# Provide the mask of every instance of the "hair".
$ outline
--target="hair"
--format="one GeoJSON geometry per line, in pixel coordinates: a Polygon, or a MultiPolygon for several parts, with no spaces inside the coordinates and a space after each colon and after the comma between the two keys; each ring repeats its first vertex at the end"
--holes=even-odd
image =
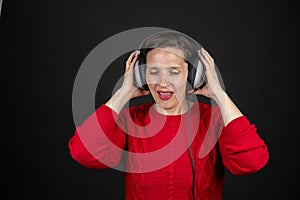
{"type": "Polygon", "coordinates": [[[172,31],[162,31],[164,32],[159,32],[149,36],[149,37],[145,39],[145,40],[141,46],[141,52],[145,59],[147,54],[147,53],[153,49],[158,48],[174,48],[178,49],[182,51],[184,55],[184,59],[189,62],[193,62],[193,61],[198,55],[197,56],[197,51],[199,48],[199,44],[194,41],[194,40],[183,34],[178,32],[172,31]]]}

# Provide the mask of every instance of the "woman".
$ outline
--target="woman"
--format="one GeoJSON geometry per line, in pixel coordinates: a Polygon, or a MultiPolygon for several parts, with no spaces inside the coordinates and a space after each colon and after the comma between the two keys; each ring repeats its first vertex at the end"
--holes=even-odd
{"type": "Polygon", "coordinates": [[[268,161],[268,153],[267,146],[257,133],[255,128],[233,102],[220,84],[213,59],[205,49],[201,48],[197,54],[192,41],[184,35],[176,32],[164,32],[155,34],[144,41],[145,46],[142,50],[140,56],[136,51],[131,53],[126,63],[126,69],[122,86],[115,93],[107,103],[99,107],[81,126],[77,127],[74,135],[69,142],[70,155],[79,163],[89,168],[104,169],[110,167],[118,167],[122,164],[125,177],[126,200],[141,199],[222,199],[222,191],[224,180],[224,166],[234,175],[245,175],[254,173],[261,169],[268,161]],[[189,78],[193,65],[191,61],[195,54],[205,67],[205,83],[198,87],[194,87],[189,78]],[[146,85],[136,86],[136,73],[135,68],[144,66],[137,64],[143,56],[145,60],[145,69],[146,85]],[[124,108],[127,103],[131,98],[150,94],[154,101],[136,106],[124,108]],[[203,95],[214,100],[215,104],[192,101],[187,93],[203,95]]]}

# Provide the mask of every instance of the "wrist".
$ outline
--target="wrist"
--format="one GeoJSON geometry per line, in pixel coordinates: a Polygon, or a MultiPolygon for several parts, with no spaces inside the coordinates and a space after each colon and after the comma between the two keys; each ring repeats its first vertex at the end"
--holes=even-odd
{"type": "Polygon", "coordinates": [[[227,99],[228,101],[229,96],[228,95],[224,90],[221,89],[216,92],[214,92],[212,96],[213,98],[219,106],[223,105],[224,104],[227,99]]]}
{"type": "Polygon", "coordinates": [[[231,99],[228,94],[225,91],[219,94],[217,99],[215,100],[219,107],[221,112],[225,127],[228,123],[229,123],[236,118],[237,118],[243,115],[236,105],[235,104],[231,99]]]}
{"type": "Polygon", "coordinates": [[[119,113],[130,99],[132,95],[132,91],[123,90],[124,89],[120,89],[122,88],[118,89],[106,104],[106,105],[112,109],[117,113],[119,113]]]}
{"type": "Polygon", "coordinates": [[[128,100],[132,97],[130,96],[133,96],[136,90],[136,88],[130,88],[122,87],[120,88],[119,88],[115,94],[119,95],[128,100]]]}

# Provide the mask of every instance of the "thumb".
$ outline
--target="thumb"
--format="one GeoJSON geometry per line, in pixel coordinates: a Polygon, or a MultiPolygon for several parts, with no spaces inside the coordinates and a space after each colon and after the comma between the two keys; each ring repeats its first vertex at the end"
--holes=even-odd
{"type": "Polygon", "coordinates": [[[151,93],[149,92],[151,91],[143,90],[138,88],[132,96],[131,98],[133,98],[141,96],[145,96],[151,93]]]}
{"type": "Polygon", "coordinates": [[[203,89],[198,89],[193,92],[193,94],[197,94],[205,96],[210,98],[211,96],[208,88],[207,85],[202,88],[203,89]]]}

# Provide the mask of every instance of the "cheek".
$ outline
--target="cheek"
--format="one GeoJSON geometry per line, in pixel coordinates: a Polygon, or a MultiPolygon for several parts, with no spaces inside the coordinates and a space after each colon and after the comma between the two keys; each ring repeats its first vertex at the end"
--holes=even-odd
{"type": "Polygon", "coordinates": [[[176,78],[175,78],[172,83],[173,83],[173,84],[176,88],[180,88],[181,89],[186,88],[187,82],[187,76],[181,76],[176,78]]]}
{"type": "Polygon", "coordinates": [[[147,84],[149,89],[151,93],[154,93],[155,91],[156,84],[151,83],[153,84],[149,83],[147,84]]]}
{"type": "Polygon", "coordinates": [[[175,89],[176,87],[177,93],[179,93],[177,92],[184,93],[186,89],[186,81],[179,81],[175,83],[174,85],[175,89]]]}

